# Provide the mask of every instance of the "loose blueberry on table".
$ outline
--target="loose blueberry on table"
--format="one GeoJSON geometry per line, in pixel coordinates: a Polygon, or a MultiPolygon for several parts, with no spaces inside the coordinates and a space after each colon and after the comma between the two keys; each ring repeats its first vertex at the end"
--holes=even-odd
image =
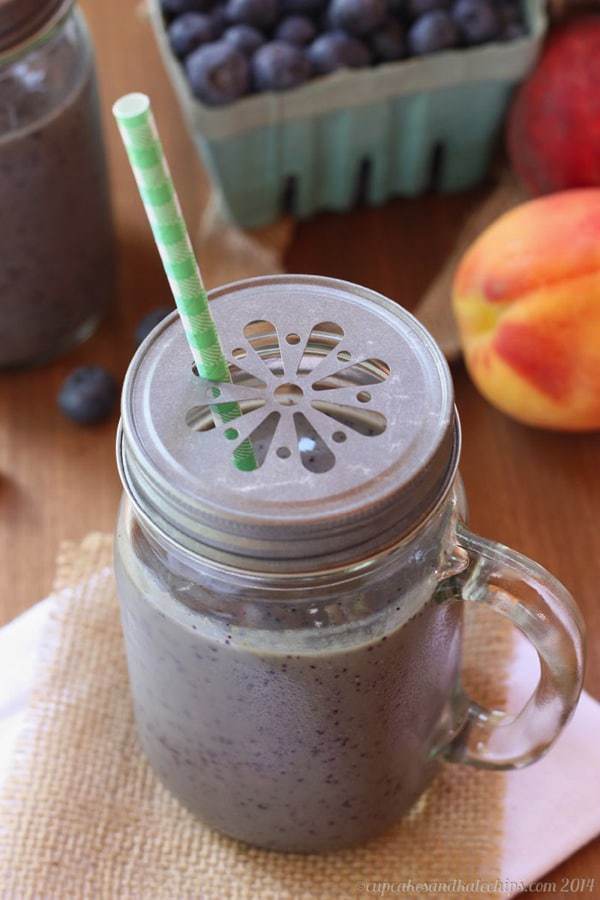
{"type": "Polygon", "coordinates": [[[519,0],[160,0],[173,53],[182,61],[192,90],[201,102],[213,106],[225,105],[251,93],[269,91],[285,91],[342,68],[360,68],[457,48],[466,48],[494,41],[516,40],[528,34],[519,0]]]}
{"type": "Polygon", "coordinates": [[[168,315],[175,310],[173,306],[161,306],[153,309],[142,318],[137,325],[135,331],[135,343],[138,347],[156,326],[168,315]]]}
{"type": "Polygon", "coordinates": [[[77,368],[66,378],[61,387],[58,396],[58,405],[63,414],[74,422],[83,425],[91,425],[100,423],[109,417],[115,408],[118,396],[118,389],[116,381],[110,372],[99,366],[90,365],[77,368]]]}

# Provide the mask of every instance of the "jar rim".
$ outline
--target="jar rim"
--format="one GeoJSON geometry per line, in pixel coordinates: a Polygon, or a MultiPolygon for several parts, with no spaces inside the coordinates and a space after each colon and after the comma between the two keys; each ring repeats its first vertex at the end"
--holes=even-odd
{"type": "Polygon", "coordinates": [[[231,577],[263,579],[267,576],[275,586],[286,586],[298,578],[318,581],[342,576],[339,580],[346,581],[364,574],[379,565],[401,548],[411,543],[421,531],[425,530],[444,506],[453,491],[457,475],[462,443],[462,433],[459,416],[455,410],[454,432],[455,438],[452,458],[444,484],[435,502],[413,526],[410,530],[392,539],[386,544],[373,551],[363,544],[355,549],[360,552],[352,559],[315,569],[293,569],[296,560],[280,561],[284,565],[263,568],[250,564],[258,562],[254,557],[232,557],[227,561],[222,554],[216,556],[210,546],[197,544],[192,548],[169,534],[145,508],[129,476],[125,460],[123,422],[119,422],[116,438],[116,451],[117,467],[124,492],[132,506],[138,519],[147,528],[163,547],[197,561],[216,575],[231,577]]]}
{"type": "Polygon", "coordinates": [[[40,5],[39,0],[24,4],[22,0],[0,0],[0,62],[6,62],[27,52],[47,37],[66,17],[71,11],[74,5],[74,0],[46,0],[40,5]]]}

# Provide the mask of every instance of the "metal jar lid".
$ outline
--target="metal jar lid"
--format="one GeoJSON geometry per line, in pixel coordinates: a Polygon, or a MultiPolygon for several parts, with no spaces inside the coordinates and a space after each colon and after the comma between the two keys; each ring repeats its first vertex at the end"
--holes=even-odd
{"type": "Polygon", "coordinates": [[[53,21],[62,17],[73,6],[73,0],[0,0],[0,53],[16,47],[29,40],[43,28],[53,21]]]}
{"type": "Polygon", "coordinates": [[[176,312],[163,321],[143,343],[132,361],[124,384],[119,452],[121,478],[140,514],[168,538],[218,562],[256,570],[309,571],[358,560],[393,543],[409,532],[431,511],[449,486],[457,467],[458,433],[451,380],[446,361],[432,338],[411,314],[379,294],[343,281],[313,276],[273,276],[234,283],[210,292],[211,308],[232,373],[233,384],[206,383],[195,374],[183,330],[176,312]],[[214,426],[209,405],[218,402],[238,401],[244,414],[226,425],[214,426]],[[243,439],[251,440],[259,468],[241,472],[234,464],[233,451],[243,439]]]}

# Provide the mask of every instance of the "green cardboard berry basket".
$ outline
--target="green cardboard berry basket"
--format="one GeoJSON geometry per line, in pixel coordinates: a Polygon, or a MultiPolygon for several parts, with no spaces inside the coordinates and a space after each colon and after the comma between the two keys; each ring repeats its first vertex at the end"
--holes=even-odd
{"type": "Polygon", "coordinates": [[[215,185],[221,190],[226,210],[237,223],[247,228],[268,224],[288,210],[301,219],[321,210],[346,210],[355,204],[359,182],[363,199],[376,206],[393,196],[415,196],[432,187],[445,193],[472,187],[485,176],[510,94],[535,61],[547,25],[544,0],[524,0],[529,34],[515,41],[449,51],[359,70],[344,70],[312,81],[292,91],[251,95],[225,107],[211,108],[199,102],[192,94],[182,67],[171,52],[158,0],[148,0],[151,20],[168,73],[173,82],[193,138],[215,185]]]}

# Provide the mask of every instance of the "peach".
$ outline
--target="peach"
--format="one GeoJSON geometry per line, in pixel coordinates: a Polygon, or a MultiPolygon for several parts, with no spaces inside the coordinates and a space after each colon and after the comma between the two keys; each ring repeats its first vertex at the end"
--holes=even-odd
{"type": "Polygon", "coordinates": [[[454,280],[453,303],[468,371],[481,393],[498,408],[521,422],[541,427],[571,431],[600,430],[600,188],[564,191],[527,202],[502,216],[478,237],[463,257],[454,280]]]}

